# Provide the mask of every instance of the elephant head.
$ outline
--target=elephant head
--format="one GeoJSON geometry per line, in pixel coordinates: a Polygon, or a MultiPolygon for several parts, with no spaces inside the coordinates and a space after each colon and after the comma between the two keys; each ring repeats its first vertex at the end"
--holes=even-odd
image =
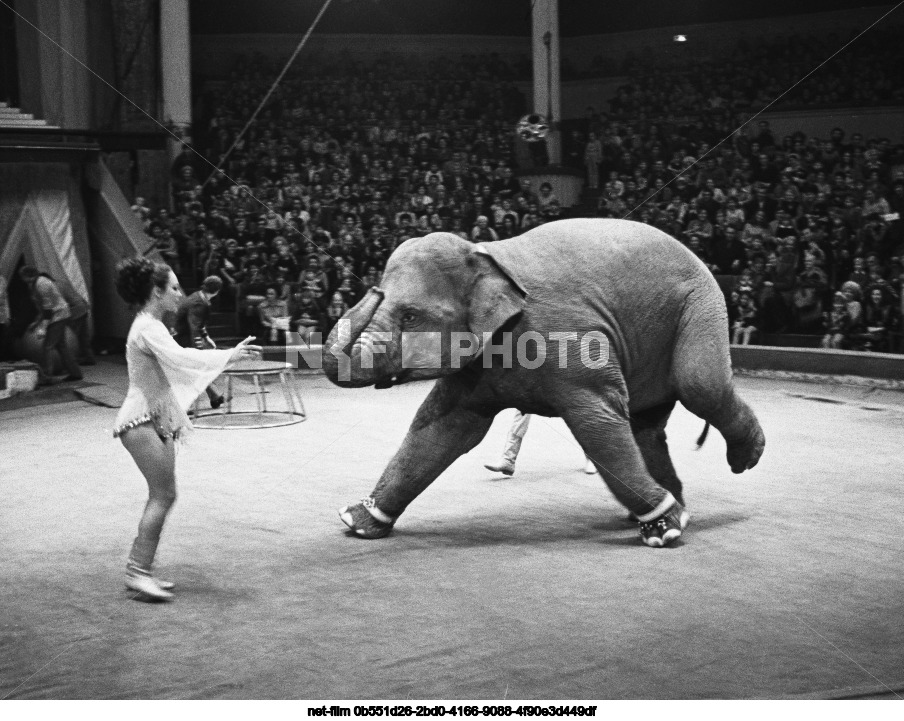
{"type": "MultiPolygon", "coordinates": [[[[328,379],[343,387],[375,386],[381,388],[408,381],[435,378],[456,372],[461,366],[461,348],[456,346],[460,334],[473,334],[477,339],[496,331],[524,308],[524,294],[481,248],[450,233],[435,233],[406,241],[390,256],[380,287],[371,289],[365,297],[341,319],[330,335],[323,349],[323,366],[328,379]]],[[[479,354],[479,348],[472,348],[473,355],[479,354]]]]}

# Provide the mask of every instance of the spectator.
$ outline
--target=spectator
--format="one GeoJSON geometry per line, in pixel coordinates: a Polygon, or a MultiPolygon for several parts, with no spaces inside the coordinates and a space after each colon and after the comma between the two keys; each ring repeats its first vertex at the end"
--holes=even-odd
{"type": "Polygon", "coordinates": [[[845,298],[846,302],[846,307],[850,320],[849,333],[859,333],[863,323],[863,309],[860,301],[861,295],[861,289],[859,285],[853,282],[849,281],[842,285],[841,291],[845,298]]]}
{"type": "Polygon", "coordinates": [[[600,166],[603,161],[603,149],[602,144],[595,132],[590,132],[584,150],[584,155],[583,159],[588,181],[588,187],[595,190],[599,187],[600,177],[600,166]]]}
{"type": "Polygon", "coordinates": [[[499,236],[493,228],[489,227],[489,221],[486,215],[481,215],[477,217],[475,225],[472,229],[470,234],[472,242],[486,242],[499,240],[499,236]]]}
{"type": "Polygon", "coordinates": [[[824,294],[828,286],[828,279],[824,271],[816,265],[815,258],[812,254],[806,253],[804,259],[804,267],[798,278],[793,298],[795,313],[795,324],[798,332],[807,333],[819,327],[823,317],[823,309],[822,302],[824,294]]]}
{"type": "Polygon", "coordinates": [[[277,287],[270,285],[265,292],[265,298],[257,307],[260,323],[264,329],[266,340],[271,343],[285,344],[286,332],[289,328],[288,320],[289,316],[286,302],[279,299],[277,287]]]}
{"type": "Polygon", "coordinates": [[[325,313],[326,316],[327,326],[324,330],[325,333],[329,333],[343,315],[348,311],[349,307],[341,292],[334,292],[325,313]]]}
{"type": "Polygon", "coordinates": [[[847,308],[845,295],[840,292],[836,292],[833,297],[832,310],[824,315],[824,323],[826,332],[822,339],[821,346],[827,349],[840,349],[849,344],[848,336],[851,324],[851,318],[847,308]]]}
{"type": "Polygon", "coordinates": [[[306,343],[312,343],[316,338],[315,334],[320,333],[322,338],[325,327],[322,314],[310,291],[303,291],[294,295],[289,324],[290,328],[299,335],[302,341],[306,343]]]}
{"type": "Polygon", "coordinates": [[[852,339],[855,345],[867,351],[882,351],[887,350],[888,334],[891,328],[893,307],[890,296],[884,287],[873,287],[869,292],[867,301],[863,309],[862,330],[858,333],[854,334],[852,339]]]}
{"type": "Polygon", "coordinates": [[[753,335],[757,331],[757,317],[758,313],[756,305],[752,292],[742,291],[738,295],[738,300],[734,312],[736,319],[733,329],[732,343],[739,345],[750,345],[753,335]]]}

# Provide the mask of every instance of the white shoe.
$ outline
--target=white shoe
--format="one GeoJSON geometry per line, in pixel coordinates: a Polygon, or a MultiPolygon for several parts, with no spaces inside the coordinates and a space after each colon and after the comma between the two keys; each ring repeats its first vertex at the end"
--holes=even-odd
{"type": "Polygon", "coordinates": [[[129,570],[126,574],[126,587],[131,590],[142,594],[156,600],[166,601],[170,600],[174,597],[172,593],[164,589],[159,581],[148,574],[142,573],[137,571],[129,570]]]}
{"type": "Polygon", "coordinates": [[[507,476],[513,476],[515,468],[514,463],[511,463],[505,460],[503,460],[498,463],[492,464],[485,464],[484,467],[491,471],[501,473],[507,476]]]}
{"type": "Polygon", "coordinates": [[[597,469],[593,462],[589,459],[587,459],[585,464],[584,471],[587,474],[597,474],[597,469]]]}
{"type": "Polygon", "coordinates": [[[165,591],[169,591],[175,588],[175,583],[171,581],[159,579],[155,577],[152,577],[159,587],[165,591]]]}

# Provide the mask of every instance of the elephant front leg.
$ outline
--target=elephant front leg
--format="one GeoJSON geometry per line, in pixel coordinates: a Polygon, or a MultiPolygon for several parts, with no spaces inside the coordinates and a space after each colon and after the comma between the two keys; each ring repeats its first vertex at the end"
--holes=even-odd
{"type": "Polygon", "coordinates": [[[390,533],[396,520],[410,503],[459,457],[479,444],[491,426],[493,416],[464,409],[461,404],[461,388],[453,381],[445,379],[438,382],[420,408],[403,443],[384,471],[375,488],[368,498],[340,510],[340,519],[358,535],[365,538],[382,538],[390,533]]]}

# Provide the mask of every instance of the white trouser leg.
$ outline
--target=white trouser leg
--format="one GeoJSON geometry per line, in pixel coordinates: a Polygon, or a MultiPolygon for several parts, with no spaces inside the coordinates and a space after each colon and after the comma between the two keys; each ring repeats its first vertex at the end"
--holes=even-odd
{"type": "Polygon", "coordinates": [[[517,459],[524,436],[526,434],[531,418],[530,414],[524,414],[517,410],[514,419],[507,436],[503,454],[503,458],[509,463],[513,465],[517,459]]]}

